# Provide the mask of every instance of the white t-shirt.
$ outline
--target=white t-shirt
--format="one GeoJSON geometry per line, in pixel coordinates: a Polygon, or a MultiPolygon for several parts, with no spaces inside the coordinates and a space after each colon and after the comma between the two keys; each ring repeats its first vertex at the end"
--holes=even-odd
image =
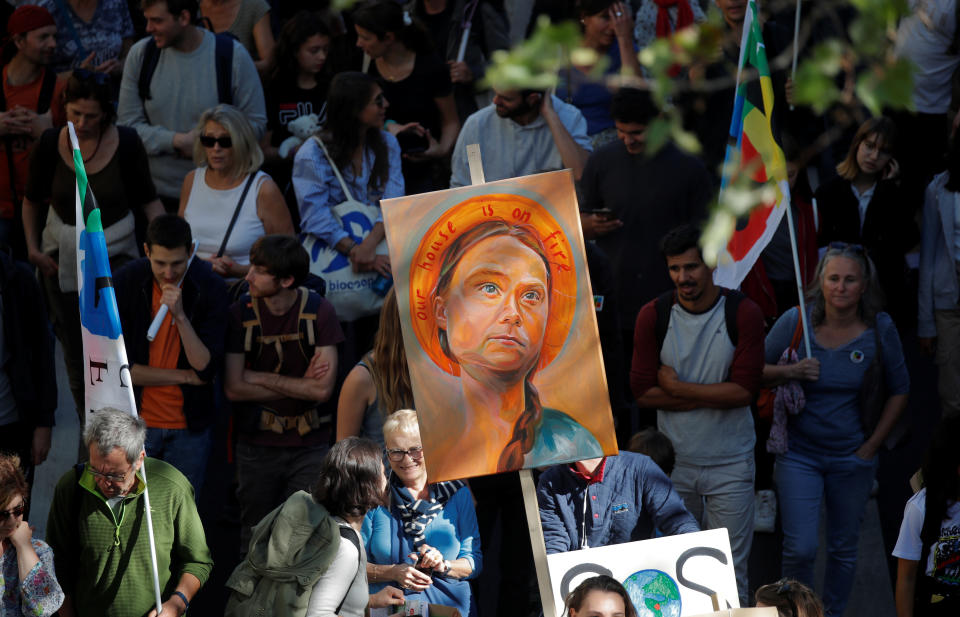
{"type": "MultiPolygon", "coordinates": [[[[935,563],[940,571],[935,578],[947,585],[957,586],[960,581],[960,503],[955,502],[948,507],[947,516],[941,524],[940,537],[931,548],[924,570],[927,576],[934,577],[935,563]]],[[[924,521],[926,489],[922,489],[907,501],[899,536],[892,555],[901,559],[916,561],[920,559],[922,551],[921,531],[924,521]]]]}
{"type": "Polygon", "coordinates": [[[360,548],[359,552],[354,543],[345,538],[341,538],[335,559],[317,581],[313,587],[306,615],[310,617],[362,617],[369,599],[369,590],[366,572],[366,552],[360,535],[344,521],[338,517],[336,519],[341,528],[345,528],[358,536],[360,548]],[[337,606],[341,606],[340,612],[336,613],[337,606]]]}

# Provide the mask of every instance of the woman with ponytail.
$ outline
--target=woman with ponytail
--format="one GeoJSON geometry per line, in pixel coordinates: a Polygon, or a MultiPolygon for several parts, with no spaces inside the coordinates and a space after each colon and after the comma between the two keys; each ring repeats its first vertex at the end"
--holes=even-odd
{"type": "Polygon", "coordinates": [[[899,537],[893,553],[899,562],[896,586],[896,608],[898,617],[935,617],[960,614],[960,586],[957,582],[957,563],[960,558],[960,543],[956,540],[960,533],[960,447],[960,417],[951,416],[944,419],[936,430],[922,470],[924,487],[907,502],[899,537]]]}
{"type": "Polygon", "coordinates": [[[450,446],[472,469],[483,468],[500,472],[570,460],[574,454],[581,457],[602,456],[601,446],[592,434],[564,412],[544,407],[532,380],[541,363],[541,352],[551,315],[552,268],[537,230],[526,224],[510,224],[495,217],[479,223],[455,238],[443,256],[431,301],[441,350],[459,369],[462,394],[460,405],[470,429],[450,446]]]}
{"type": "Polygon", "coordinates": [[[389,415],[382,428],[391,471],[388,476],[391,505],[378,507],[367,514],[362,525],[362,537],[367,550],[367,573],[371,593],[377,593],[388,585],[398,586],[404,590],[406,603],[423,598],[428,602],[457,608],[463,617],[477,617],[477,607],[468,580],[480,573],[482,562],[478,524],[471,491],[461,480],[428,484],[417,413],[409,409],[402,409],[389,415]]]}

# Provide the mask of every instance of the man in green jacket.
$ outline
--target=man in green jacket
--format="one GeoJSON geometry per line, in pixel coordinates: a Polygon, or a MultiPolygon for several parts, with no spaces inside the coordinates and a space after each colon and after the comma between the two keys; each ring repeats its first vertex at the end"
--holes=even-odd
{"type": "Polygon", "coordinates": [[[152,616],[156,615],[152,567],[144,508],[144,467],[147,477],[164,617],[178,617],[184,613],[193,597],[208,578],[213,565],[189,481],[172,466],[162,461],[145,457],[143,446],[147,427],[142,420],[119,410],[104,408],[92,414],[84,432],[84,441],[91,461],[67,472],[58,483],[51,506],[47,529],[47,541],[54,550],[57,577],[67,597],[59,613],[63,617],[107,616],[126,617],[152,616]]]}

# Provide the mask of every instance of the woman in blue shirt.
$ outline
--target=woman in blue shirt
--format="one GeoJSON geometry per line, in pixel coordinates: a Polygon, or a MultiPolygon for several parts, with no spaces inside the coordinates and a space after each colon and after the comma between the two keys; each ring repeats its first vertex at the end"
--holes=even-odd
{"type": "Polygon", "coordinates": [[[344,179],[355,200],[379,207],[381,199],[404,196],[404,183],[400,168],[400,150],[396,139],[383,129],[388,102],[374,79],[362,73],[344,72],[333,78],[328,96],[326,126],[319,136],[329,153],[329,158],[315,138],[302,145],[295,156],[292,177],[301,216],[301,228],[304,233],[312,234],[334,248],[349,260],[355,271],[376,271],[387,277],[391,276],[388,256],[376,254],[376,248],[385,236],[382,217],[377,218],[367,236],[358,242],[334,214],[332,208],[347,200],[331,161],[344,179]]]}
{"type": "Polygon", "coordinates": [[[843,615],[852,585],[857,553],[860,523],[874,481],[878,452],[906,405],[910,383],[896,327],[888,314],[881,311],[875,268],[861,246],[834,242],[821,259],[809,297],[808,312],[812,358],[804,358],[793,364],[776,364],[790,344],[800,313],[792,308],[777,321],[766,338],[764,380],[769,386],[795,380],[802,384],[806,405],[788,420],[788,451],[777,456],[775,474],[784,532],[783,575],[813,586],[813,571],[817,548],[820,502],[826,500],[828,552],[823,598],[827,617],[843,615]],[[878,387],[885,391],[881,410],[864,403],[878,387]],[[874,362],[878,363],[880,379],[865,379],[876,372],[874,362]]]}
{"type": "Polygon", "coordinates": [[[379,507],[367,513],[362,528],[362,537],[367,550],[367,574],[372,594],[394,582],[402,588],[410,601],[424,599],[428,602],[457,608],[462,616],[476,617],[477,611],[468,580],[479,574],[482,564],[479,531],[471,493],[462,481],[428,484],[416,412],[409,410],[399,410],[389,416],[382,427],[391,471],[389,475],[390,508],[379,507]]]}

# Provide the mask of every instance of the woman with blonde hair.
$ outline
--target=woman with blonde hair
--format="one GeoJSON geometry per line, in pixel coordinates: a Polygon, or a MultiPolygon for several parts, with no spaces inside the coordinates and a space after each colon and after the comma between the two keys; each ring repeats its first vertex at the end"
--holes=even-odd
{"type": "Polygon", "coordinates": [[[463,617],[476,617],[477,609],[468,580],[479,574],[482,564],[479,530],[471,492],[461,480],[427,484],[427,474],[416,411],[403,409],[390,414],[383,426],[386,452],[391,469],[389,475],[390,507],[377,507],[366,514],[362,528],[362,537],[367,550],[367,575],[373,594],[388,584],[398,584],[410,600],[420,595],[428,602],[457,608],[463,617]]]}
{"type": "Polygon", "coordinates": [[[379,328],[374,338],[373,348],[349,373],[342,387],[337,410],[337,440],[350,436],[366,437],[384,445],[382,428],[383,422],[392,411],[413,406],[413,395],[403,342],[398,307],[394,288],[390,288],[380,314],[379,328]]]}
{"type": "Polygon", "coordinates": [[[33,615],[45,617],[54,614],[63,603],[64,595],[55,575],[53,553],[47,544],[32,537],[32,528],[25,519],[26,500],[30,490],[19,466],[19,457],[0,453],[0,615],[33,615]]]}
{"type": "Polygon", "coordinates": [[[197,124],[193,155],[197,168],[185,177],[181,192],[179,214],[190,223],[192,234],[197,243],[197,256],[211,262],[214,272],[228,279],[242,279],[249,269],[249,251],[255,240],[264,235],[294,233],[291,217],[279,188],[267,174],[258,171],[265,158],[251,126],[241,111],[230,105],[222,104],[204,111],[197,124]]]}

